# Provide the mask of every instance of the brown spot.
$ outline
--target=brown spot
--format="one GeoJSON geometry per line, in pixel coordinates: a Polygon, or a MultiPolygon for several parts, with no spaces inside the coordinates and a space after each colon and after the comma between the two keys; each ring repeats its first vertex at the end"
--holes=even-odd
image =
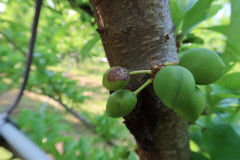
{"type": "Polygon", "coordinates": [[[129,74],[127,70],[122,67],[118,67],[111,69],[108,74],[108,78],[107,76],[108,81],[112,82],[114,81],[123,80],[127,80],[129,78],[129,74]]]}

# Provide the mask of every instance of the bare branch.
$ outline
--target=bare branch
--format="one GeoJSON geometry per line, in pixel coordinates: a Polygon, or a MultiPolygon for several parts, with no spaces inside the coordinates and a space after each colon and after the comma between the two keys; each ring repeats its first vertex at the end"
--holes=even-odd
{"type": "Polygon", "coordinates": [[[16,98],[13,103],[9,106],[6,112],[9,116],[10,115],[12,111],[16,108],[19,102],[20,101],[24,91],[27,84],[28,79],[31,65],[32,63],[34,47],[35,42],[37,33],[37,29],[38,23],[39,18],[41,9],[42,0],[37,0],[36,2],[35,9],[35,13],[33,21],[31,34],[31,38],[29,42],[28,52],[27,56],[27,60],[25,70],[23,77],[23,81],[20,89],[16,98]]]}

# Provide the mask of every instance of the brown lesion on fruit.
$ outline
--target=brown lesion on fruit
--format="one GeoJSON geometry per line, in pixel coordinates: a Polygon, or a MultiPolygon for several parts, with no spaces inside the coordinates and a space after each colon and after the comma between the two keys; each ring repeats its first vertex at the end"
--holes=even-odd
{"type": "Polygon", "coordinates": [[[121,67],[117,67],[115,68],[114,68],[110,70],[107,78],[109,82],[111,82],[121,80],[125,80],[129,79],[130,76],[128,71],[125,69],[121,67]]]}

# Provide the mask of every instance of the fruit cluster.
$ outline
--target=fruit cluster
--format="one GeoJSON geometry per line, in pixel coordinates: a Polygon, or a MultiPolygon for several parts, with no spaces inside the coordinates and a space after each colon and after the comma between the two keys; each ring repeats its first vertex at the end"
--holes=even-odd
{"type": "Polygon", "coordinates": [[[157,72],[154,78],[147,81],[138,89],[134,92],[122,88],[127,86],[130,80],[130,75],[138,74],[143,73],[152,74],[151,70],[143,70],[128,72],[125,68],[121,67],[115,67],[111,68],[105,72],[102,83],[104,87],[111,91],[116,91],[112,93],[108,99],[106,109],[108,116],[115,118],[122,117],[127,115],[133,110],[137,103],[137,94],[149,84],[153,82],[153,88],[157,96],[167,107],[171,108],[183,119],[187,121],[195,121],[203,111],[205,104],[205,97],[201,90],[199,89],[197,85],[207,85],[214,82],[220,78],[223,72],[225,66],[222,60],[216,53],[206,49],[200,48],[191,49],[186,51],[180,59],[179,63],[165,63],[161,69],[157,72]]]}

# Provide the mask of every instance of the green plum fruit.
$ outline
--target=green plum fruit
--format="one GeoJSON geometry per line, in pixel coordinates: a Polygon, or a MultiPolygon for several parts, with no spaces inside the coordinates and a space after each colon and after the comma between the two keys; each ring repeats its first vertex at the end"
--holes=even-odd
{"type": "Polygon", "coordinates": [[[134,94],[134,93],[128,90],[122,89],[120,90],[118,90],[111,94],[109,98],[108,99],[106,107],[106,112],[109,117],[116,118],[122,117],[128,115],[135,107],[137,103],[137,98],[134,94]]]}
{"type": "Polygon", "coordinates": [[[210,50],[202,48],[193,48],[195,49],[190,49],[183,53],[183,54],[180,58],[179,64],[184,67],[191,71],[194,77],[197,84],[202,85],[206,85],[214,82],[220,78],[223,73],[225,66],[221,58],[214,52],[210,50]]]}
{"type": "Polygon", "coordinates": [[[193,76],[190,71],[185,68],[181,66],[167,66],[158,71],[153,81],[153,88],[155,92],[158,97],[167,107],[171,108],[181,106],[182,101],[187,97],[191,96],[195,89],[195,81],[193,76]]]}
{"type": "Polygon", "coordinates": [[[105,73],[104,73],[102,81],[103,86],[107,89],[111,91],[115,91],[119,89],[121,89],[127,86],[130,80],[130,76],[129,72],[125,68],[118,66],[108,69],[105,73]]]}
{"type": "Polygon", "coordinates": [[[200,116],[204,109],[206,101],[205,102],[205,97],[201,90],[200,90],[197,86],[191,97],[186,98],[184,103],[179,107],[173,108],[176,113],[183,119],[187,121],[191,121],[192,122],[196,121],[199,116],[200,116]]]}

